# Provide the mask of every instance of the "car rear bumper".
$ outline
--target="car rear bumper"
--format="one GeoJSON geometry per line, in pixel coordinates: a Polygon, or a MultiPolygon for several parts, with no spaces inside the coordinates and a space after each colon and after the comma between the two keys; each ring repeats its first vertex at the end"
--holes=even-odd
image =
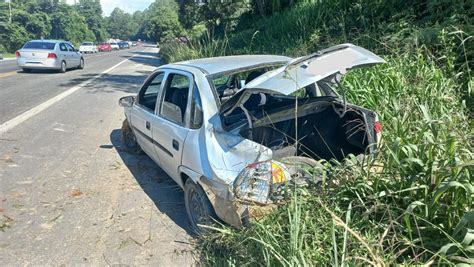
{"type": "Polygon", "coordinates": [[[40,61],[30,61],[22,58],[18,58],[20,59],[17,59],[17,63],[20,68],[33,69],[60,69],[61,67],[61,61],[57,59],[47,59],[40,61]]]}

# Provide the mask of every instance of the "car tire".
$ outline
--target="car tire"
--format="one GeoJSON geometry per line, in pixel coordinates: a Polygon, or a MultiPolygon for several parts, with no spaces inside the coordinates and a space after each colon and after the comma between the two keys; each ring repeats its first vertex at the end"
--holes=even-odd
{"type": "Polygon", "coordinates": [[[67,62],[63,61],[61,62],[61,66],[59,70],[60,73],[65,73],[67,69],[66,63],[67,62]]]}
{"type": "Polygon", "coordinates": [[[31,73],[31,71],[33,70],[24,68],[21,70],[25,73],[31,73]]]}
{"type": "Polygon", "coordinates": [[[136,139],[136,137],[131,128],[127,120],[124,120],[123,124],[122,125],[121,134],[122,142],[124,143],[125,147],[125,151],[131,154],[138,155],[142,153],[143,152],[141,148],[136,139]]]}
{"type": "Polygon", "coordinates": [[[215,212],[206,194],[200,185],[196,184],[192,179],[187,179],[184,186],[184,194],[186,211],[191,228],[192,232],[198,235],[205,233],[206,229],[198,226],[201,225],[207,225],[209,226],[215,224],[217,216],[216,217],[215,212]]]}
{"type": "Polygon", "coordinates": [[[82,69],[80,70],[84,69],[84,59],[82,58],[81,57],[80,62],[78,68],[78,69],[82,69]]]}

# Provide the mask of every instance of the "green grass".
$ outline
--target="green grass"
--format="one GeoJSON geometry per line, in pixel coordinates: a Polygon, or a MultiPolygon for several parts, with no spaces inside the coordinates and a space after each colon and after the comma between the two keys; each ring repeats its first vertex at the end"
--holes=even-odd
{"type": "Polygon", "coordinates": [[[3,58],[15,58],[15,54],[13,53],[7,53],[5,52],[0,54],[4,55],[3,56],[3,58]]]}
{"type": "Polygon", "coordinates": [[[427,7],[406,4],[402,1],[345,1],[329,0],[307,3],[263,19],[241,19],[236,29],[223,36],[206,35],[191,41],[189,45],[163,44],[162,54],[170,62],[192,58],[247,53],[267,53],[297,56],[307,54],[323,47],[344,42],[356,43],[383,55],[388,63],[368,69],[353,70],[343,78],[349,101],[376,111],[383,125],[383,143],[377,158],[369,162],[359,162],[351,155],[345,162],[328,164],[330,175],[322,187],[295,189],[293,201],[241,231],[224,226],[214,230],[200,242],[201,260],[204,265],[250,266],[341,265],[445,264],[449,265],[457,263],[473,264],[474,214],[473,203],[474,189],[472,173],[474,169],[472,103],[473,22],[463,1],[428,1],[427,7]],[[381,172],[370,171],[373,166],[380,163],[384,166],[381,172]]]}

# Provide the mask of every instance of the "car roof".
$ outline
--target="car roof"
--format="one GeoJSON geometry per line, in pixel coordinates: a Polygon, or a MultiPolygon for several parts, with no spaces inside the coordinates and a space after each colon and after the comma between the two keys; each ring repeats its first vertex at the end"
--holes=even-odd
{"type": "Polygon", "coordinates": [[[293,59],[285,56],[271,55],[237,55],[235,56],[227,56],[208,58],[204,58],[173,63],[172,65],[183,65],[197,68],[206,73],[212,75],[212,74],[229,72],[235,70],[242,69],[246,69],[254,66],[265,65],[284,64],[293,59]]]}

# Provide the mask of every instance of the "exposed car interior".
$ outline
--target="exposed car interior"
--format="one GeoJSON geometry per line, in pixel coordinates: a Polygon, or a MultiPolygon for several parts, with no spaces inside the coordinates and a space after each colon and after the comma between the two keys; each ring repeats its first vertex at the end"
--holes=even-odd
{"type": "Polygon", "coordinates": [[[189,90],[190,84],[190,80],[187,76],[179,74],[170,74],[168,77],[167,82],[164,89],[164,93],[163,102],[161,108],[161,115],[177,123],[182,125],[184,121],[185,112],[187,107],[189,90]]]}
{"type": "Polygon", "coordinates": [[[247,84],[256,78],[265,73],[280,66],[270,66],[268,67],[262,67],[254,69],[237,72],[229,74],[218,75],[218,76],[212,78],[211,81],[214,86],[219,97],[220,102],[222,103],[229,99],[233,95],[247,84]]]}
{"type": "MultiPolygon", "coordinates": [[[[341,160],[349,154],[357,155],[364,153],[369,144],[364,114],[359,110],[347,107],[342,103],[326,81],[322,81],[316,84],[312,84],[288,96],[283,95],[257,94],[252,94],[244,106],[251,118],[251,126],[241,128],[240,135],[268,147],[273,150],[274,157],[281,158],[292,156],[306,156],[317,159],[334,159],[341,160]],[[298,108],[297,122],[295,118],[295,104],[298,108]],[[296,142],[296,132],[298,137],[298,142],[296,142]]],[[[229,114],[223,117],[226,125],[239,124],[247,120],[245,113],[241,108],[237,108],[229,114]]]]}
{"type": "Polygon", "coordinates": [[[160,88],[164,77],[164,73],[159,73],[147,84],[149,85],[145,85],[146,89],[141,91],[138,96],[138,103],[142,106],[147,108],[152,111],[156,110],[155,109],[157,99],[160,88]]]}

